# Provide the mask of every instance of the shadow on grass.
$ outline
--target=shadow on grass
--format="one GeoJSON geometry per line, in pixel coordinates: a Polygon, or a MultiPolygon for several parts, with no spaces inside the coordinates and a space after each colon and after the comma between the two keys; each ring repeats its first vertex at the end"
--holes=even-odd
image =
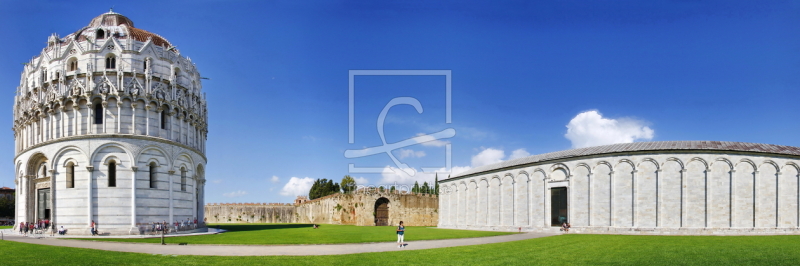
{"type": "MultiPolygon", "coordinates": [[[[314,226],[311,224],[253,224],[255,225],[247,224],[219,224],[219,228],[227,230],[230,232],[239,231],[256,231],[265,230],[280,229],[303,228],[311,228],[314,226]]],[[[208,227],[216,228],[218,225],[211,225],[208,227]]]]}

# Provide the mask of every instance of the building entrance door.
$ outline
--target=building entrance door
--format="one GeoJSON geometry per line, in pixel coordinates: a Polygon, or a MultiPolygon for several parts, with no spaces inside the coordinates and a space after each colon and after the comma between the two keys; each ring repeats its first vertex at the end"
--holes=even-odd
{"type": "Polygon", "coordinates": [[[566,187],[557,187],[551,189],[551,226],[560,226],[564,223],[569,221],[568,212],[569,205],[568,204],[568,192],[566,187]]]}
{"type": "Polygon", "coordinates": [[[388,206],[389,200],[385,198],[381,198],[376,201],[375,206],[375,225],[378,226],[388,226],[389,211],[389,207],[388,206]]]}
{"type": "Polygon", "coordinates": [[[51,219],[50,215],[51,213],[50,188],[46,188],[44,189],[39,189],[37,192],[37,215],[38,219],[51,219]]]}

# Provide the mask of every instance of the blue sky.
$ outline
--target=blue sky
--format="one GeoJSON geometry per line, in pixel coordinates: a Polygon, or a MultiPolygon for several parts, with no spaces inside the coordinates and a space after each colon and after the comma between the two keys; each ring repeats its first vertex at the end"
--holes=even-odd
{"type": "MultiPolygon", "coordinates": [[[[115,11],[132,19],[137,27],[160,34],[179,47],[183,55],[191,57],[205,78],[204,87],[209,103],[209,122],[206,202],[288,202],[314,178],[340,179],[348,173],[348,165],[393,169],[397,167],[386,154],[347,159],[343,151],[382,145],[376,129],[377,117],[386,104],[395,97],[415,97],[425,109],[420,115],[409,105],[394,106],[385,119],[386,142],[392,143],[453,127],[456,137],[409,146],[393,152],[398,159],[413,169],[444,167],[446,142],[452,146],[452,165],[460,170],[510,158],[586,146],[630,141],[707,140],[752,142],[800,146],[797,96],[800,79],[800,7],[796,1],[552,1],[471,2],[465,1],[412,1],[388,2],[366,1],[84,1],[80,5],[59,1],[0,2],[0,89],[8,115],[0,117],[0,124],[12,125],[12,101],[23,63],[40,52],[51,32],[64,36],[79,29],[113,5],[115,11]],[[450,70],[452,74],[452,123],[445,124],[445,79],[441,76],[361,76],[355,78],[355,142],[348,143],[348,70],[450,70]]],[[[13,136],[10,130],[0,139],[1,185],[13,186],[13,136]]],[[[431,175],[373,174],[352,174],[363,184],[411,183],[415,180],[432,180],[431,175]]]]}

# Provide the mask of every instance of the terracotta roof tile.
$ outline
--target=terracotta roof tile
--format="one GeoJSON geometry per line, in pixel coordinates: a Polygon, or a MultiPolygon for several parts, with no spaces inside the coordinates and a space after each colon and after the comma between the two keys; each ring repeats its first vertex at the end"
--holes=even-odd
{"type": "Polygon", "coordinates": [[[800,147],[755,143],[732,142],[720,141],[660,141],[658,142],[642,142],[607,145],[567,150],[535,155],[474,168],[458,174],[452,175],[451,179],[505,168],[514,166],[545,162],[554,160],[577,157],[625,152],[644,151],[670,151],[693,150],[705,150],[747,152],[763,153],[785,155],[800,156],[800,147]]]}

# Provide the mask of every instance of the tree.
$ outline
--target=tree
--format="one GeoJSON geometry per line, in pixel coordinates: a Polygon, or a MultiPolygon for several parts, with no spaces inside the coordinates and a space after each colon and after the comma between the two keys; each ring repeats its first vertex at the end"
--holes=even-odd
{"type": "Polygon", "coordinates": [[[412,189],[412,193],[420,193],[420,188],[418,182],[419,181],[415,181],[415,183],[412,189]]]}
{"type": "Polygon", "coordinates": [[[434,193],[432,194],[439,195],[439,189],[438,176],[438,172],[435,177],[435,181],[434,182],[435,184],[434,193]]]}
{"type": "Polygon", "coordinates": [[[420,192],[420,193],[429,194],[430,194],[430,189],[429,184],[425,181],[422,186],[420,192]]]}
{"type": "Polygon", "coordinates": [[[391,193],[395,192],[396,189],[394,185],[392,185],[390,189],[390,192],[393,192],[391,193]]]}
{"type": "Polygon", "coordinates": [[[345,193],[349,193],[354,192],[357,186],[356,181],[351,176],[347,175],[345,175],[342,180],[341,183],[341,187],[343,192],[345,193]]]}
{"type": "Polygon", "coordinates": [[[12,193],[11,197],[7,197],[4,195],[0,195],[0,217],[7,217],[9,218],[14,217],[15,199],[14,195],[12,193]]]}
{"type": "Polygon", "coordinates": [[[309,199],[311,200],[340,192],[340,187],[338,183],[335,183],[331,180],[325,179],[316,179],[309,192],[309,199]]]}

